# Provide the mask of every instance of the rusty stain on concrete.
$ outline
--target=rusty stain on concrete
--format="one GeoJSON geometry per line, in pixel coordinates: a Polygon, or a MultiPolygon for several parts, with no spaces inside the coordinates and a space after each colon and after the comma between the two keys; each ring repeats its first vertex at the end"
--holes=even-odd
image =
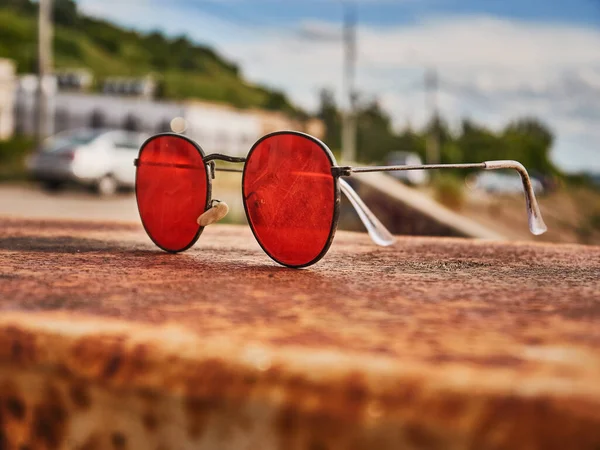
{"type": "Polygon", "coordinates": [[[264,448],[417,448],[599,448],[600,438],[600,248],[571,245],[484,242],[444,238],[400,238],[396,245],[382,249],[373,246],[364,235],[339,232],[329,254],[317,265],[301,271],[279,267],[263,254],[246,227],[210,226],[195,247],[182,255],[168,255],[153,247],[139,226],[101,223],[3,219],[0,230],[0,448],[149,448],[173,448],[195,442],[200,449],[239,442],[264,448]]]}

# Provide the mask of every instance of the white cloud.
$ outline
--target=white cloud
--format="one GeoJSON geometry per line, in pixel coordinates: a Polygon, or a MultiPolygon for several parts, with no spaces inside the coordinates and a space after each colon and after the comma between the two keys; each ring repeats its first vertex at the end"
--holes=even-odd
{"type": "MultiPolygon", "coordinates": [[[[557,134],[556,156],[561,165],[571,169],[594,166],[600,169],[600,31],[571,25],[536,23],[477,16],[473,17],[437,17],[403,27],[385,28],[360,27],[357,88],[368,93],[378,95],[392,114],[396,124],[422,125],[426,118],[423,79],[424,69],[435,67],[440,77],[439,105],[443,115],[456,122],[465,115],[499,128],[518,115],[535,115],[546,121],[557,134]],[[585,160],[572,154],[582,146],[572,146],[569,142],[588,142],[585,160]],[[598,152],[595,161],[589,161],[589,155],[598,152]]],[[[291,34],[275,40],[259,38],[223,45],[224,52],[239,61],[250,78],[285,88],[298,103],[310,108],[316,107],[316,91],[323,85],[336,86],[339,94],[342,75],[342,46],[340,41],[325,39],[319,41],[301,40],[291,34]]],[[[335,35],[339,25],[312,22],[307,28],[326,36],[335,35]]]]}
{"type": "MultiPolygon", "coordinates": [[[[391,113],[396,124],[411,123],[418,126],[426,119],[423,79],[424,69],[435,67],[440,77],[439,105],[443,115],[456,123],[464,115],[498,128],[518,115],[535,115],[548,123],[557,134],[556,159],[566,168],[592,167],[600,169],[600,30],[571,24],[529,22],[483,16],[445,16],[425,18],[419,22],[393,27],[359,26],[357,88],[370,95],[377,95],[391,113]]],[[[185,32],[195,39],[212,44],[229,58],[239,63],[245,75],[252,80],[285,90],[295,102],[309,109],[316,108],[318,89],[328,86],[341,93],[343,55],[340,24],[315,21],[300,22],[293,28],[261,28],[254,25],[246,27],[212,16],[201,9],[183,11],[156,0],[118,3],[82,0],[83,10],[146,29],[158,27],[172,34],[185,32]]]]}

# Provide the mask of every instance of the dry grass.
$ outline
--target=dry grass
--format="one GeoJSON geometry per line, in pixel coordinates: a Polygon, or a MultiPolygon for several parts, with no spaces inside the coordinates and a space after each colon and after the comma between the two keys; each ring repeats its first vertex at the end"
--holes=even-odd
{"type": "Polygon", "coordinates": [[[466,204],[461,212],[489,227],[513,239],[527,240],[532,239],[568,243],[576,243],[600,245],[600,191],[585,187],[562,187],[559,191],[537,197],[548,229],[546,234],[539,237],[532,236],[527,230],[527,217],[525,211],[525,202],[523,196],[510,196],[470,195],[466,204]]]}

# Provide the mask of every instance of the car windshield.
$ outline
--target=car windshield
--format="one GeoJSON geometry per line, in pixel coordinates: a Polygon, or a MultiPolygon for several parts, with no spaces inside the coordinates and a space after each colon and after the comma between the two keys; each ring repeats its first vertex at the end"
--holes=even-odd
{"type": "Polygon", "coordinates": [[[88,144],[98,137],[102,131],[82,129],[68,132],[66,133],[60,133],[50,138],[44,143],[43,150],[45,152],[51,152],[60,151],[66,148],[70,148],[76,146],[88,144]]]}

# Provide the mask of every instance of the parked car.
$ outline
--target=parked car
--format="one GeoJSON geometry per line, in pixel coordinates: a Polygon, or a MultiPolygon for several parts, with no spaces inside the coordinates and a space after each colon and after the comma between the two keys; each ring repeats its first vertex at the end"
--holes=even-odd
{"type": "MultiPolygon", "coordinates": [[[[474,190],[481,190],[489,193],[502,194],[519,194],[523,192],[523,184],[519,175],[499,172],[479,172],[468,176],[466,182],[468,187],[474,190]]],[[[534,193],[541,194],[545,191],[542,184],[538,179],[531,177],[531,181],[534,193]]]]}
{"type": "Polygon", "coordinates": [[[135,168],[133,164],[141,145],[147,136],[141,133],[120,130],[94,129],[83,128],[61,132],[47,139],[40,150],[35,153],[28,161],[28,168],[33,177],[41,182],[47,189],[57,189],[68,183],[74,183],[92,187],[101,195],[112,195],[120,188],[133,188],[135,181],[135,168]]]}
{"type": "MultiPolygon", "coordinates": [[[[388,172],[390,175],[408,184],[415,185],[423,185],[429,182],[429,174],[424,170],[411,170],[407,171],[394,171],[388,172]]],[[[419,155],[413,152],[399,151],[388,153],[386,160],[386,165],[422,165],[423,163],[419,155]]]]}

